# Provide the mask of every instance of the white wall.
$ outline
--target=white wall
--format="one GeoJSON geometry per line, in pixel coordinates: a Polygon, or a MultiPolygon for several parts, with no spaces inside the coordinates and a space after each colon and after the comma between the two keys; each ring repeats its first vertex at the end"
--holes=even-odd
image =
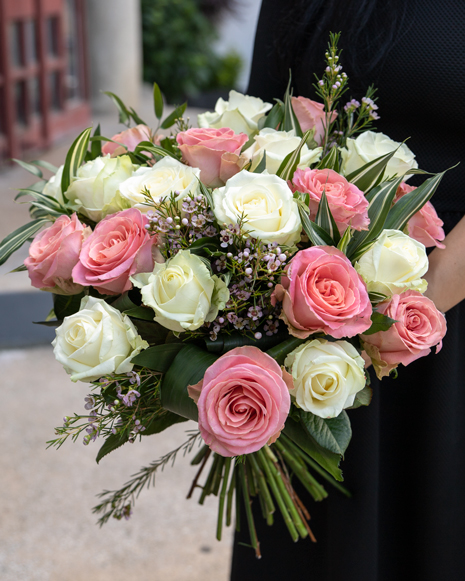
{"type": "Polygon", "coordinates": [[[236,10],[234,14],[227,13],[224,18],[219,27],[219,39],[216,44],[215,48],[219,54],[224,54],[234,49],[242,58],[244,62],[244,66],[239,79],[238,89],[244,92],[247,87],[250,71],[256,28],[261,4],[261,0],[238,0],[236,10]]]}

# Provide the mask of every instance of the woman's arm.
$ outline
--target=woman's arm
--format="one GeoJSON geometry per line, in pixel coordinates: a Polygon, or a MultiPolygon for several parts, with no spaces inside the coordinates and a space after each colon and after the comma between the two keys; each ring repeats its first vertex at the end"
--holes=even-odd
{"type": "Polygon", "coordinates": [[[447,236],[445,240],[446,249],[434,249],[429,256],[429,269],[425,277],[428,282],[428,287],[425,295],[432,299],[440,311],[446,312],[465,298],[465,215],[451,232],[447,236]]]}

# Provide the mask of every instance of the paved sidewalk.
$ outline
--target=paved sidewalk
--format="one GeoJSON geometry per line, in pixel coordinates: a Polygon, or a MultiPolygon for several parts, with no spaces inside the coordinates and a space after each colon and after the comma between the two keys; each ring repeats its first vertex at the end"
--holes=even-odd
{"type": "Polygon", "coordinates": [[[54,427],[61,424],[63,416],[84,411],[84,398],[88,391],[85,383],[73,384],[53,356],[49,347],[0,352],[2,402],[0,408],[0,468],[2,492],[0,496],[0,580],[5,581],[141,581],[227,581],[229,574],[231,530],[225,528],[223,542],[215,541],[217,498],[209,497],[204,506],[197,505],[197,498],[189,500],[185,498],[196,469],[188,464],[189,458],[178,457],[173,468],[168,467],[158,476],[155,488],[142,492],[130,521],[112,520],[100,529],[91,510],[97,500],[95,495],[103,490],[119,488],[138,469],[178,446],[186,439],[185,430],[196,428],[192,422],[174,426],[159,436],[150,436],[133,444],[128,443],[105,458],[97,466],[95,458],[100,442],[82,446],[82,437],[75,443],[66,443],[58,450],[45,448],[45,442],[54,437],[54,427]]]}

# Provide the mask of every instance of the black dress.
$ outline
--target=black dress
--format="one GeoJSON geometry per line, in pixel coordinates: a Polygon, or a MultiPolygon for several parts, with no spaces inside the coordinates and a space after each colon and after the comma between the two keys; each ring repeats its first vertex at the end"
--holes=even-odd
{"type": "MultiPolygon", "coordinates": [[[[398,380],[385,379],[373,384],[374,396],[371,406],[350,411],[353,437],[342,465],[346,484],[354,495],[348,500],[329,488],[330,497],[318,504],[305,497],[312,519],[310,525],[318,540],[315,545],[306,539],[293,544],[279,514],[273,527],[268,527],[255,506],[256,522],[263,558],[257,561],[252,550],[239,544],[248,542],[247,526],[236,536],[232,566],[232,581],[293,580],[328,581],[462,581],[465,577],[465,304],[461,303],[447,313],[448,330],[442,351],[400,368],[398,380]]],[[[465,213],[465,0],[422,0],[414,4],[409,0],[406,18],[393,46],[384,60],[367,79],[348,73],[352,78],[351,87],[375,83],[378,88],[380,120],[375,127],[399,142],[410,136],[408,145],[416,155],[420,168],[433,172],[445,169],[460,161],[460,166],[446,174],[432,201],[449,232],[465,213]]],[[[273,28],[290,4],[283,0],[263,0],[256,41],[249,93],[267,100],[283,95],[287,80],[277,74],[274,59],[273,28]]],[[[323,69],[324,46],[294,77],[294,94],[315,98],[311,88],[312,74],[323,69]]],[[[362,96],[352,91],[353,98],[362,96]]]]}

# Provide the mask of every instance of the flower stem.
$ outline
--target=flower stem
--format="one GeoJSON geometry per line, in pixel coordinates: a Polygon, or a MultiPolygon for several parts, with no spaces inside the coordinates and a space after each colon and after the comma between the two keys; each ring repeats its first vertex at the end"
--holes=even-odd
{"type": "Polygon", "coordinates": [[[226,519],[226,526],[230,526],[232,521],[232,509],[233,503],[234,493],[236,486],[236,471],[234,465],[230,484],[227,495],[226,519]]]}
{"type": "Polygon", "coordinates": [[[211,492],[212,485],[218,465],[219,461],[219,455],[215,454],[213,462],[211,468],[199,499],[199,504],[203,505],[205,499],[211,492]]]}
{"type": "Polygon", "coordinates": [[[228,482],[232,459],[229,457],[224,459],[224,472],[222,485],[219,500],[218,518],[217,525],[217,533],[216,537],[220,542],[222,535],[222,531],[224,508],[225,502],[228,482]]]}
{"type": "Polygon", "coordinates": [[[272,461],[268,458],[262,448],[256,453],[260,464],[266,475],[269,484],[289,532],[295,543],[300,538],[292,519],[290,516],[273,474],[271,468],[272,461]]]}
{"type": "Polygon", "coordinates": [[[265,506],[266,518],[268,526],[269,525],[273,524],[273,514],[275,511],[275,507],[265,478],[262,470],[259,465],[255,454],[250,454],[248,457],[251,467],[255,474],[257,478],[260,498],[262,498],[265,506]]]}
{"type": "Polygon", "coordinates": [[[241,463],[238,468],[239,470],[246,513],[251,543],[253,548],[255,549],[255,553],[257,558],[261,558],[260,545],[257,538],[255,526],[251,507],[251,503],[247,481],[247,477],[245,468],[243,463],[241,463]]]}

